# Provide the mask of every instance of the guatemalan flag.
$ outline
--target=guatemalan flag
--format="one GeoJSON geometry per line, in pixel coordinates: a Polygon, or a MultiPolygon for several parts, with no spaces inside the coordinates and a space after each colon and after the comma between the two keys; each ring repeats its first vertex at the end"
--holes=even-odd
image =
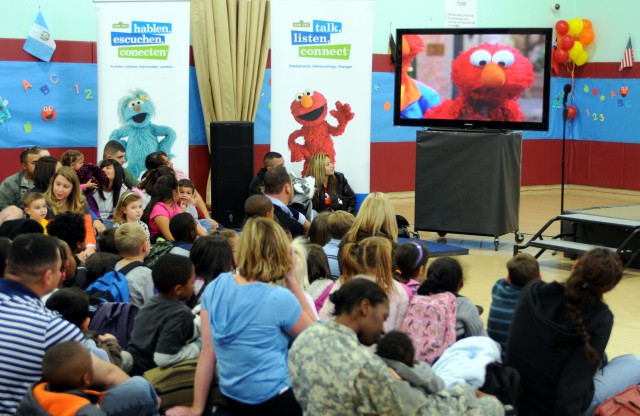
{"type": "Polygon", "coordinates": [[[49,62],[56,48],[56,44],[51,37],[46,23],[40,11],[39,11],[33,26],[29,34],[23,47],[23,50],[39,59],[43,61],[49,62]]]}

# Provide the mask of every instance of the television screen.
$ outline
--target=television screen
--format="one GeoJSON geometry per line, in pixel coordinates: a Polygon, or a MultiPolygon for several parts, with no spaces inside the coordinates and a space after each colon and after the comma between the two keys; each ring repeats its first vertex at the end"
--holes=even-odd
{"type": "Polygon", "coordinates": [[[483,29],[398,29],[396,40],[396,57],[394,103],[394,125],[406,126],[443,127],[461,129],[548,130],[550,67],[552,40],[552,29],[543,28],[483,29]]]}

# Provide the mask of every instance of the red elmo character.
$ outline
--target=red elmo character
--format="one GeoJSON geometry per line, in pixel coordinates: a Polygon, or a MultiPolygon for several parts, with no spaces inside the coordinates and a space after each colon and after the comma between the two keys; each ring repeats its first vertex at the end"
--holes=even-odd
{"type": "Polygon", "coordinates": [[[335,162],[335,152],[331,136],[338,136],[343,134],[349,121],[353,119],[354,115],[349,104],[343,104],[339,101],[335,102],[336,109],[329,112],[338,121],[338,125],[334,127],[325,120],[327,115],[327,100],[321,93],[307,89],[302,93],[298,93],[290,107],[292,115],[297,122],[302,125],[302,128],[291,133],[288,140],[288,146],[291,152],[291,162],[298,162],[304,159],[304,164],[301,176],[305,175],[311,156],[319,152],[328,154],[332,162],[335,162]],[[297,143],[295,139],[304,138],[304,144],[297,143]]]}
{"type": "Polygon", "coordinates": [[[523,91],[531,86],[534,81],[534,73],[532,64],[529,60],[520,54],[518,50],[507,45],[485,43],[463,52],[452,62],[452,71],[451,78],[461,93],[453,100],[447,99],[440,105],[425,112],[425,118],[476,120],[516,121],[523,121],[525,117],[517,101],[523,91]]]}
{"type": "Polygon", "coordinates": [[[55,108],[51,106],[44,106],[41,112],[42,119],[46,122],[55,120],[57,118],[57,114],[55,108]]]}

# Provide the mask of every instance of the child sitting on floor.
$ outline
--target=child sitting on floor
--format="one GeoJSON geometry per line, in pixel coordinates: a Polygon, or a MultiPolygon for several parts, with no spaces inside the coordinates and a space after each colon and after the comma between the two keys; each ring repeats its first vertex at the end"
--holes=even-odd
{"type": "Polygon", "coordinates": [[[132,191],[127,191],[122,194],[114,211],[113,219],[115,229],[125,223],[132,222],[140,224],[146,232],[148,240],[149,238],[149,230],[148,225],[141,220],[143,213],[143,199],[140,191],[136,189],[132,191]]]}
{"type": "Polygon", "coordinates": [[[525,253],[519,253],[507,262],[508,277],[497,280],[492,289],[492,302],[489,313],[487,327],[488,334],[492,339],[500,344],[502,357],[504,360],[506,353],[506,345],[512,318],[521,292],[523,288],[529,281],[541,278],[537,260],[532,255],[525,253]]]}
{"type": "Polygon", "coordinates": [[[183,302],[192,297],[195,279],[195,272],[193,264],[188,257],[172,254],[166,254],[159,258],[152,271],[153,282],[159,293],[148,301],[143,306],[136,317],[128,349],[134,357],[134,374],[139,374],[156,367],[166,367],[187,360],[199,358],[200,347],[193,340],[196,336],[192,312],[183,302]]]}
{"type": "Polygon", "coordinates": [[[96,332],[88,330],[90,322],[90,308],[89,298],[86,292],[79,288],[62,288],[51,295],[46,303],[46,307],[51,310],[58,312],[64,319],[80,328],[87,339],[89,349],[95,355],[105,361],[109,361],[121,368],[126,372],[130,371],[133,365],[133,359],[130,353],[123,351],[116,338],[110,334],[98,335],[96,332]]]}
{"type": "Polygon", "coordinates": [[[27,192],[23,197],[24,211],[27,216],[31,219],[35,220],[41,224],[46,235],[47,226],[49,222],[46,218],[48,210],[45,198],[43,194],[36,192],[27,192]]]}
{"type": "Polygon", "coordinates": [[[411,340],[405,333],[398,331],[389,331],[380,341],[377,346],[376,354],[382,359],[399,378],[408,382],[414,387],[421,389],[427,394],[436,393],[445,388],[445,382],[435,373],[427,362],[421,361],[415,362],[415,351],[411,340]]]}
{"type": "Polygon", "coordinates": [[[274,207],[272,201],[268,198],[262,194],[258,194],[250,196],[245,202],[244,208],[247,218],[258,217],[274,218],[274,207]]]}
{"type": "Polygon", "coordinates": [[[173,243],[174,247],[169,252],[169,253],[182,255],[188,257],[193,244],[197,236],[197,222],[189,213],[183,212],[171,218],[169,225],[170,232],[175,239],[173,243]]]}
{"type": "Polygon", "coordinates": [[[429,252],[425,245],[419,241],[413,241],[401,244],[397,249],[394,256],[394,261],[395,267],[394,274],[394,278],[402,284],[409,294],[410,300],[416,294],[417,290],[421,284],[417,279],[424,276],[426,269],[426,265],[429,259],[429,252]]]}
{"type": "Polygon", "coordinates": [[[83,345],[76,341],[66,341],[54,345],[47,350],[42,361],[43,381],[34,384],[29,390],[22,401],[16,415],[78,415],[91,416],[114,415],[134,415],[149,416],[157,414],[158,400],[152,386],[140,377],[134,377],[105,392],[87,390],[93,383],[94,378],[91,352],[83,345]]]}
{"type": "Polygon", "coordinates": [[[458,294],[464,285],[462,268],[456,259],[448,257],[439,257],[429,267],[427,271],[427,278],[418,289],[417,295],[428,296],[436,294],[448,292],[454,295],[456,299],[456,322],[455,327],[457,340],[472,336],[486,336],[482,320],[481,320],[478,309],[468,298],[458,294]]]}

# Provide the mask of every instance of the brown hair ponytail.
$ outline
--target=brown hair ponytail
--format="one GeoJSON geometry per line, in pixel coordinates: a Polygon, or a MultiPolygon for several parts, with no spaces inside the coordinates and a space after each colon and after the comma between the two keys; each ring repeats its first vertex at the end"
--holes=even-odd
{"type": "Polygon", "coordinates": [[[565,284],[565,294],[566,306],[569,319],[584,342],[584,348],[585,356],[589,362],[595,362],[600,358],[598,353],[590,343],[591,337],[587,330],[586,325],[583,319],[582,311],[603,303],[603,294],[614,288],[621,279],[623,270],[622,263],[616,253],[605,249],[595,249],[587,252],[577,262],[568,280],[565,284]]]}

